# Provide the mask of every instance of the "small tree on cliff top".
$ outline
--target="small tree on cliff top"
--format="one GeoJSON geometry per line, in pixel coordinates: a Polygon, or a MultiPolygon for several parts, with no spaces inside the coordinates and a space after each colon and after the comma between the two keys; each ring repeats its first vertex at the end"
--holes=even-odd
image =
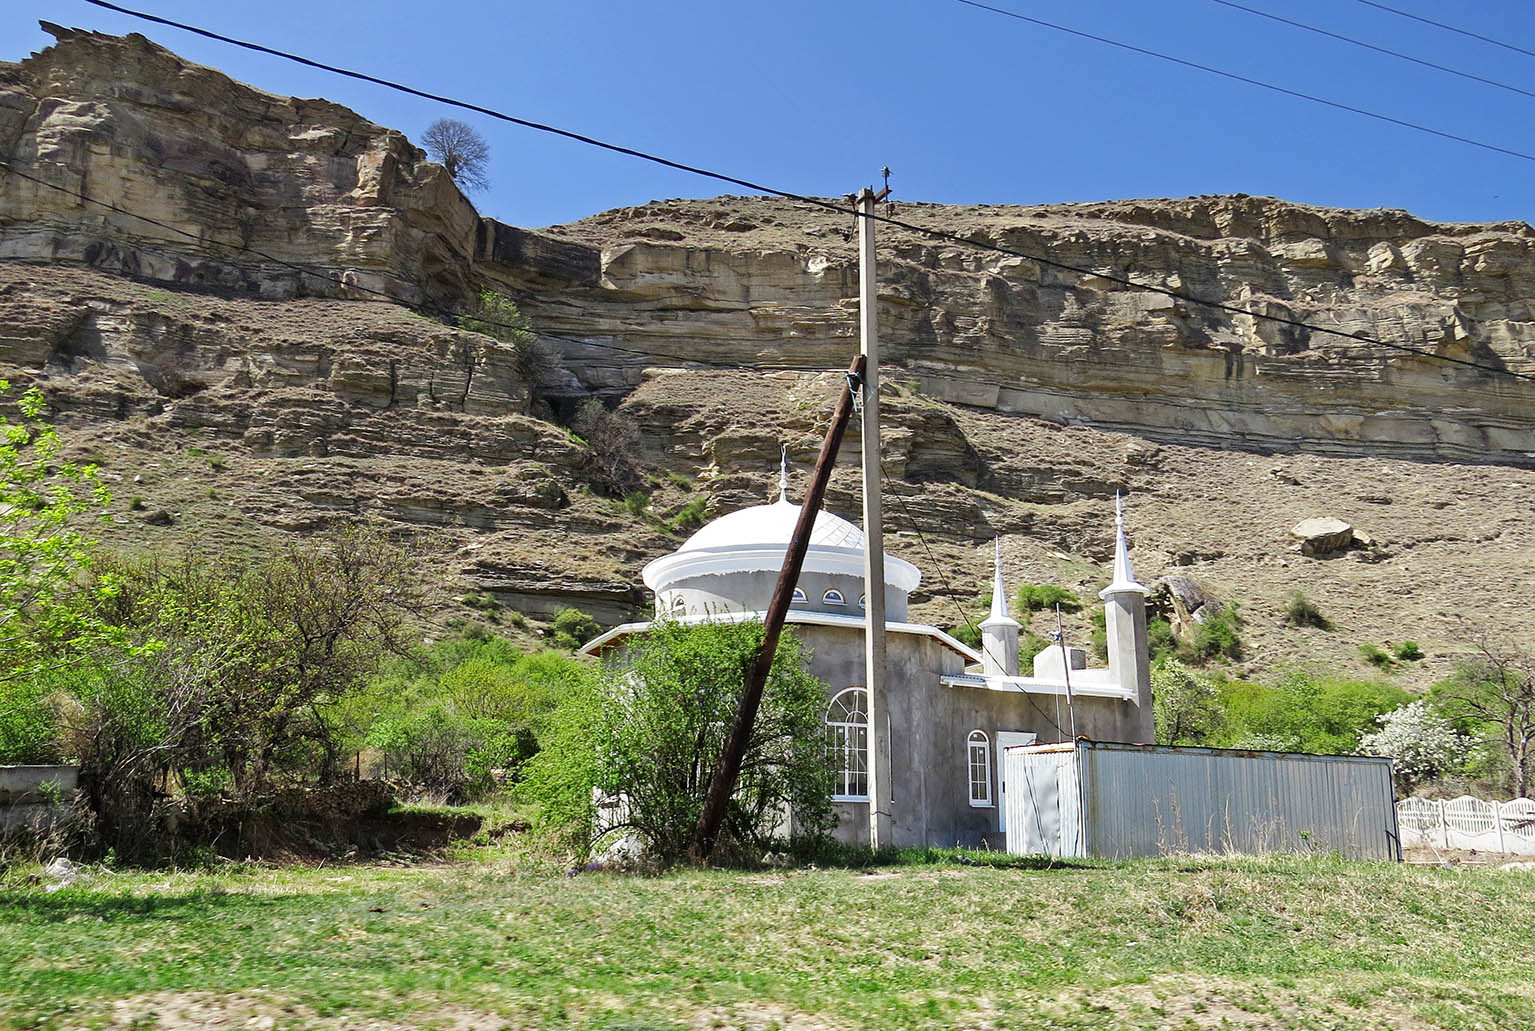
{"type": "Polygon", "coordinates": [[[444,166],[452,179],[464,190],[483,190],[489,187],[488,171],[489,147],[484,138],[475,130],[464,122],[447,118],[434,121],[423,133],[423,142],[430,157],[444,166]]]}

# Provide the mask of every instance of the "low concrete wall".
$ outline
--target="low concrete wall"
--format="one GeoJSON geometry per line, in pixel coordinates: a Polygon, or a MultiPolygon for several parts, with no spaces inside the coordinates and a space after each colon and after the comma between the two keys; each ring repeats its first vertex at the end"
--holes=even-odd
{"type": "Polygon", "coordinates": [[[78,788],[79,768],[71,765],[40,765],[36,766],[0,766],[0,832],[22,827],[40,829],[60,819],[65,813],[64,803],[69,801],[78,788]]]}

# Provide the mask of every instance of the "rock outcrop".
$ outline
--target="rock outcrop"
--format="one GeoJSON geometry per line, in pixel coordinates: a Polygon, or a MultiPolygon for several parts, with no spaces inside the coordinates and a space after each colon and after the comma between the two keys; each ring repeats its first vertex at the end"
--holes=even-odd
{"type": "MultiPolygon", "coordinates": [[[[1435,356],[1532,375],[1535,370],[1535,232],[1525,223],[1470,225],[1428,223],[1401,212],[1321,209],[1263,198],[1238,196],[1034,207],[899,204],[895,218],[1045,259],[1039,262],[932,239],[902,228],[881,226],[880,311],[882,346],[891,372],[925,395],[970,406],[1211,446],[1528,464],[1535,462],[1535,383],[1438,360],[1435,356]],[[1383,340],[1380,346],[1258,319],[1259,313],[1383,340]],[[1250,314],[1235,314],[1115,282],[1121,279],[1217,302],[1250,314]]],[[[571,378],[548,389],[626,393],[647,367],[679,354],[759,368],[838,368],[857,337],[857,287],[854,248],[836,215],[787,200],[728,197],[621,209],[543,233],[588,246],[601,267],[600,282],[535,283],[516,262],[487,264],[480,271],[514,290],[541,329],[593,345],[616,344],[627,353],[555,339],[571,378]]]]}
{"type": "Polygon", "coordinates": [[[0,159],[50,186],[9,175],[0,180],[0,258],[75,262],[136,277],[182,284],[221,287],[264,298],[310,295],[373,297],[372,290],[410,301],[465,295],[479,217],[445,172],[399,133],[370,123],[337,103],[273,96],[183,59],[139,35],[116,37],[44,24],[59,43],[19,63],[0,63],[0,159]]]}
{"type": "MultiPolygon", "coordinates": [[[[746,198],[662,202],[535,231],[483,219],[406,138],[327,102],[274,97],[182,60],[147,40],[54,29],[60,43],[0,72],[0,161],[39,180],[157,219],[158,227],[0,171],[0,375],[42,384],[72,456],[96,460],[118,501],[102,536],[110,547],[159,551],[254,548],[346,518],[373,517],[415,539],[432,578],[453,593],[436,622],[470,619],[519,635],[568,604],[611,624],[643,612],[640,566],[677,546],[697,520],[771,499],[781,441],[802,484],[856,339],[857,291],[850,221],[791,202],[746,198]],[[598,394],[640,429],[641,497],[604,497],[589,448],[550,417],[598,394]],[[465,310],[485,286],[513,295],[544,339],[531,353],[430,315],[465,310]]],[[[1125,490],[1140,575],[1185,577],[1243,611],[1244,675],[1313,658],[1338,675],[1362,675],[1357,645],[1408,633],[1430,652],[1409,674],[1425,684],[1452,669],[1467,611],[1499,642],[1535,647],[1535,618],[1509,590],[1535,548],[1535,389],[1511,378],[1201,307],[1116,283],[1123,278],[1496,367],[1535,373],[1535,231],[1526,225],[1441,226],[1395,212],[1338,212],[1245,196],[1027,208],[900,204],[895,217],[1049,259],[1013,258],[888,227],[881,230],[887,546],[925,571],[912,616],[948,626],[990,581],[992,537],[1001,536],[1010,581],[1063,584],[1090,599],[1111,553],[1113,494],[1125,490]],[[1289,553],[1291,525],[1320,511],[1368,528],[1379,539],[1326,560],[1289,553]],[[1326,609],[1334,630],[1292,627],[1277,617],[1298,585],[1326,609]]],[[[849,440],[829,490],[829,508],[856,514],[861,486],[849,440]]],[[[1067,623],[1073,642],[1091,633],[1085,612],[1067,623]]]]}

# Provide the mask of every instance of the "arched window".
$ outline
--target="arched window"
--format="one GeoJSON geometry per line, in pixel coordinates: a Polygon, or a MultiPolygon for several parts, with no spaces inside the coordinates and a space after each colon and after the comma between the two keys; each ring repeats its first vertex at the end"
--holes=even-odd
{"type": "Polygon", "coordinates": [[[791,597],[791,604],[798,604],[802,605],[808,603],[808,598],[804,590],[800,587],[796,586],[791,597]]]}
{"type": "Polygon", "coordinates": [[[861,594],[858,601],[858,606],[861,611],[866,610],[867,594],[861,594]]]}
{"type": "Polygon", "coordinates": [[[684,611],[685,607],[685,598],[680,593],[674,595],[671,601],[670,607],[673,612],[680,613],[684,611]]]}
{"type": "Polygon", "coordinates": [[[990,757],[989,739],[985,733],[976,729],[969,734],[966,747],[969,791],[969,805],[976,807],[988,807],[992,805],[990,757]]]}
{"type": "Polygon", "coordinates": [[[868,694],[861,686],[843,690],[830,701],[826,714],[828,756],[834,773],[833,799],[840,801],[866,801],[868,797],[868,694]]]}
{"type": "Polygon", "coordinates": [[[828,589],[823,596],[823,604],[830,606],[845,606],[845,599],[842,593],[835,589],[828,589]]]}

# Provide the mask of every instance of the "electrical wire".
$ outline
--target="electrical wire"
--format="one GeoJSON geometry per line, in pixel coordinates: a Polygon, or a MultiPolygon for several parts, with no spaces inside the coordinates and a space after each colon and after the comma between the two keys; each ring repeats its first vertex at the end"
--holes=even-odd
{"type": "Polygon", "coordinates": [[[1424,17],[1370,0],[1357,0],[1361,4],[1451,32],[1497,46],[1528,56],[1535,57],[1535,52],[1498,39],[1424,17]]]}
{"type": "MultiPolygon", "coordinates": [[[[934,554],[926,536],[900,494],[892,493],[913,531],[917,536],[929,561],[937,576],[942,590],[960,614],[961,618],[981,643],[981,652],[1000,668],[1006,667],[986,645],[985,638],[951,587],[943,573],[943,566],[934,554]]],[[[1056,730],[1060,741],[1073,739],[1050,714],[1037,703],[1028,691],[1020,691],[1022,695],[1039,714],[1056,730]]],[[[886,480],[893,480],[882,459],[879,464],[886,480]]]]}
{"type": "MultiPolygon", "coordinates": [[[[1175,56],[1164,52],[1138,46],[1055,23],[976,0],[953,0],[953,2],[1146,56],[1172,63],[1317,104],[1524,160],[1535,161],[1535,154],[1516,150],[1315,95],[1175,56]]],[[[102,0],[86,0],[99,4],[102,0]]]]}
{"type": "Polygon", "coordinates": [[[1503,82],[1430,61],[1265,11],[1228,0],[1211,0],[1216,4],[1306,31],[1448,74],[1501,89],[1534,99],[1535,92],[1503,82]]]}
{"type": "MultiPolygon", "coordinates": [[[[531,330],[523,325],[496,320],[483,313],[462,312],[405,300],[383,290],[345,281],[343,269],[319,269],[284,260],[252,246],[207,238],[156,219],[92,197],[82,192],[41,179],[0,160],[0,168],[22,179],[203,243],[210,243],[236,252],[253,254],[278,266],[319,279],[346,290],[363,292],[417,312],[458,323],[467,320],[481,325],[518,332],[530,332],[539,337],[646,358],[663,358],[686,364],[739,371],[740,363],[715,362],[700,358],[661,351],[630,348],[614,344],[565,336],[544,330],[531,330]]],[[[773,366],[774,371],[793,371],[817,374],[832,371],[828,368],[812,367],[773,366]]]]}
{"type": "MultiPolygon", "coordinates": [[[[1094,276],[1129,288],[1151,292],[1202,307],[1385,348],[1493,374],[1534,382],[1534,375],[1482,363],[1281,316],[1257,312],[1108,273],[906,222],[890,215],[864,214],[857,208],[785,190],[670,159],[488,108],[246,41],[101,0],[85,0],[92,5],[234,45],[467,110],[677,170],[846,215],[864,217],[934,239],[1032,261],[1045,266],[1077,274],[1094,276]]],[[[955,1],[1131,49],[1135,48],[969,0],[955,1]]],[[[1535,155],[1512,154],[1535,161],[1535,155]]],[[[1152,56],[1168,56],[1145,50],[1152,56]]]]}

